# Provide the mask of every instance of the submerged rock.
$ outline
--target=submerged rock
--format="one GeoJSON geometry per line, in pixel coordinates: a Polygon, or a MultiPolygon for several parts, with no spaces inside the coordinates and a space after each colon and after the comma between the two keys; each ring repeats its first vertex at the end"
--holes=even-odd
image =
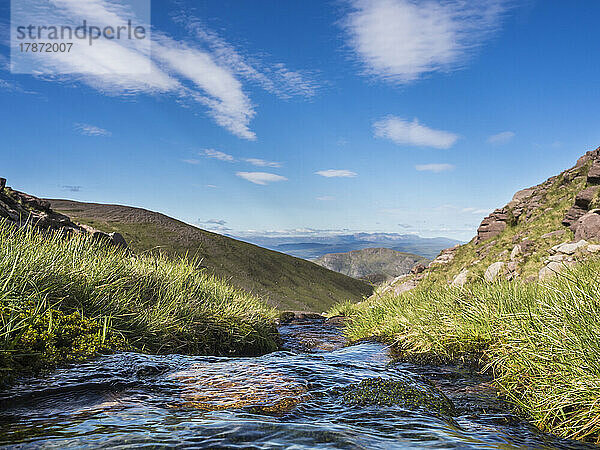
{"type": "Polygon", "coordinates": [[[283,413],[289,411],[307,398],[308,394],[308,388],[306,382],[265,366],[253,363],[240,363],[239,368],[225,362],[217,363],[196,364],[187,370],[173,374],[169,378],[178,382],[183,390],[182,395],[182,402],[177,406],[189,408],[195,408],[208,411],[243,408],[249,407],[260,412],[273,413],[283,413]]]}
{"type": "Polygon", "coordinates": [[[377,377],[364,380],[357,384],[351,385],[344,389],[343,400],[345,404],[357,406],[398,406],[409,409],[423,409],[433,413],[449,416],[455,415],[454,405],[443,393],[433,386],[421,386],[415,382],[392,380],[377,377]]]}

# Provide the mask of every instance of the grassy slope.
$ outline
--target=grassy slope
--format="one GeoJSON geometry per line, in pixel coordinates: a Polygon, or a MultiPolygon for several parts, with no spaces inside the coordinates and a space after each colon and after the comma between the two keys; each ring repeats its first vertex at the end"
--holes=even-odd
{"type": "Polygon", "coordinates": [[[381,275],[388,280],[397,276],[407,274],[413,266],[418,263],[427,264],[429,260],[421,256],[409,253],[401,252],[386,248],[366,248],[368,249],[356,250],[344,253],[338,253],[328,254],[314,260],[315,263],[352,277],[359,278],[374,275],[381,275]]]}
{"type": "Polygon", "coordinates": [[[5,370],[59,362],[72,357],[85,356],[121,345],[148,352],[228,355],[233,354],[259,354],[276,349],[276,331],[273,324],[276,313],[257,298],[235,289],[184,260],[177,261],[154,255],[132,256],[121,250],[96,242],[88,235],[65,238],[55,235],[46,236],[31,230],[23,231],[0,221],[0,379],[5,370]]]}
{"type": "Polygon", "coordinates": [[[570,229],[564,235],[545,238],[540,237],[551,231],[565,229],[561,222],[566,210],[573,204],[576,193],[584,188],[588,164],[581,167],[570,181],[562,175],[556,178],[549,187],[540,206],[529,221],[521,220],[492,240],[475,245],[473,241],[460,247],[451,263],[433,267],[415,290],[397,296],[378,292],[366,301],[358,304],[341,304],[330,310],[331,314],[343,314],[353,317],[346,330],[352,340],[375,336],[391,343],[408,358],[442,360],[466,360],[492,372],[501,391],[526,415],[541,428],[565,437],[590,440],[600,444],[600,340],[600,260],[582,261],[577,267],[543,283],[526,283],[521,280],[537,275],[551,246],[574,238],[570,229]],[[519,260],[520,280],[486,283],[481,280],[485,269],[494,261],[508,261],[513,246],[525,238],[536,243],[532,254],[519,260]],[[448,283],[466,267],[469,271],[469,282],[464,289],[449,287],[448,283]]]}
{"type": "Polygon", "coordinates": [[[321,312],[342,299],[359,301],[372,292],[372,288],[366,283],[328,270],[310,262],[202,230],[158,213],[132,207],[73,202],[66,200],[51,200],[52,208],[69,216],[74,220],[107,232],[119,232],[125,237],[131,248],[140,253],[159,248],[169,256],[187,255],[201,259],[201,264],[216,275],[228,281],[236,287],[261,296],[272,305],[281,309],[306,310],[321,312]]]}

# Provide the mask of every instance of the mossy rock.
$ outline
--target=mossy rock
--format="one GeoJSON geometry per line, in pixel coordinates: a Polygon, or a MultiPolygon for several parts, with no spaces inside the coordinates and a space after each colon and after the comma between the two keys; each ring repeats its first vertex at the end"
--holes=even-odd
{"type": "Polygon", "coordinates": [[[434,413],[446,416],[455,416],[454,405],[443,393],[433,386],[421,386],[412,381],[405,381],[391,380],[377,377],[364,380],[359,383],[344,388],[343,398],[344,404],[355,406],[398,406],[409,409],[422,409],[434,413]]]}

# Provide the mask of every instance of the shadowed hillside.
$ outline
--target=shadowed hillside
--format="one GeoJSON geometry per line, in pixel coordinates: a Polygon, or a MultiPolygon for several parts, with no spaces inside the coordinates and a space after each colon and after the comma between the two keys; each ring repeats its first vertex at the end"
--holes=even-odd
{"type": "Polygon", "coordinates": [[[372,288],[366,283],[326,269],[313,263],[200,229],[159,213],[133,207],[76,202],[68,200],[50,200],[53,209],[67,215],[77,222],[108,232],[117,232],[123,235],[132,249],[137,252],[159,250],[168,255],[187,255],[201,259],[201,265],[216,275],[229,281],[235,286],[258,295],[280,309],[323,311],[338,301],[346,299],[357,301],[371,294],[372,288]]]}

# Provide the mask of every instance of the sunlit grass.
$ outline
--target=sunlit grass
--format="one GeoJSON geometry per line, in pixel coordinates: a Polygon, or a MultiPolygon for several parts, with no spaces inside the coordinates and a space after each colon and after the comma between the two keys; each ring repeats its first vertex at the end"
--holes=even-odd
{"type": "Polygon", "coordinates": [[[351,339],[375,336],[390,342],[407,357],[431,359],[476,362],[482,369],[493,373],[500,391],[540,428],[564,437],[600,442],[600,260],[583,263],[544,284],[515,282],[473,283],[464,289],[427,285],[396,297],[391,296],[375,297],[357,305],[341,304],[330,312],[352,316],[346,331],[351,339]]]}
{"type": "Polygon", "coordinates": [[[68,316],[75,313],[90,321],[86,326],[95,333],[101,333],[102,342],[109,333],[131,348],[146,352],[205,354],[260,354],[277,348],[274,322],[275,312],[260,300],[198,270],[198,265],[183,258],[175,260],[157,255],[132,255],[123,250],[96,242],[89,236],[62,237],[54,234],[43,235],[30,229],[21,231],[3,221],[0,226],[0,351],[17,353],[26,333],[35,327],[45,333],[49,327],[60,335],[50,334],[48,339],[61,339],[59,330],[52,326],[52,317],[72,322],[77,316],[68,316]]]}

